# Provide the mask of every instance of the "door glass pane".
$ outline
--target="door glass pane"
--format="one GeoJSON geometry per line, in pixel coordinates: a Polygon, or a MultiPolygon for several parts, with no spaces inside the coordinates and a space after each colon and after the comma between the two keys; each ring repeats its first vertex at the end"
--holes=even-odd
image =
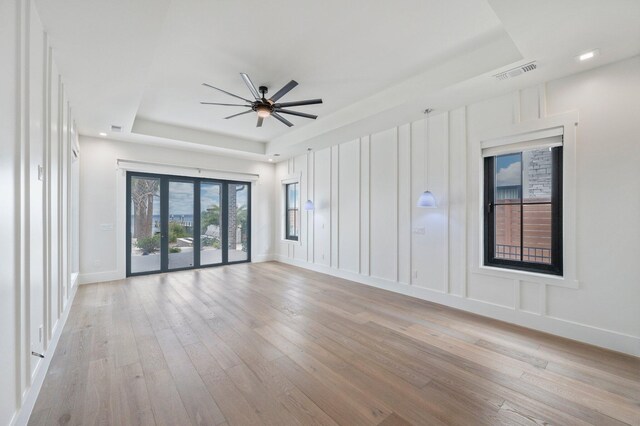
{"type": "Polygon", "coordinates": [[[524,233],[523,238],[523,261],[536,263],[551,264],[552,242],[552,208],[551,204],[529,204],[523,206],[523,228],[524,233]]]}
{"type": "Polygon", "coordinates": [[[525,151],[522,153],[523,175],[523,202],[551,202],[552,188],[552,152],[550,148],[525,151]]]}
{"type": "Polygon", "coordinates": [[[200,260],[201,265],[208,265],[222,263],[221,236],[220,230],[221,224],[221,184],[215,183],[201,182],[200,206],[201,214],[200,221],[201,225],[200,236],[201,245],[200,260]]]}
{"type": "Polygon", "coordinates": [[[169,258],[168,269],[174,269],[192,267],[194,264],[193,241],[194,235],[193,223],[194,201],[194,182],[169,181],[169,196],[168,209],[169,231],[168,235],[169,245],[169,258]]]}
{"type": "Polygon", "coordinates": [[[248,227],[249,223],[248,210],[248,184],[229,184],[228,191],[228,261],[231,262],[248,260],[248,246],[249,242],[248,227]]]}
{"type": "Polygon", "coordinates": [[[159,271],[161,267],[160,244],[160,234],[161,230],[160,221],[160,178],[137,177],[133,176],[131,180],[131,186],[130,190],[131,216],[130,220],[131,226],[131,273],[159,271]]]}
{"type": "Polygon", "coordinates": [[[522,157],[521,153],[511,154],[496,156],[495,165],[495,204],[516,203],[520,203],[522,192],[522,157]]]}
{"type": "Polygon", "coordinates": [[[497,205],[495,208],[495,258],[499,259],[520,260],[521,246],[521,205],[497,205]]]}

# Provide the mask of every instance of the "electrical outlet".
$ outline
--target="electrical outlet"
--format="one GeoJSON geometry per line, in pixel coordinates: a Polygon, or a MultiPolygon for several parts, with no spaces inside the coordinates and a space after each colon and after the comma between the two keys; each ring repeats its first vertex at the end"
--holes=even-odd
{"type": "Polygon", "coordinates": [[[44,169],[42,165],[38,165],[38,179],[39,181],[43,181],[44,179],[44,169]]]}
{"type": "Polygon", "coordinates": [[[413,233],[416,234],[424,235],[426,231],[424,227],[419,227],[417,228],[413,228],[413,233]]]}

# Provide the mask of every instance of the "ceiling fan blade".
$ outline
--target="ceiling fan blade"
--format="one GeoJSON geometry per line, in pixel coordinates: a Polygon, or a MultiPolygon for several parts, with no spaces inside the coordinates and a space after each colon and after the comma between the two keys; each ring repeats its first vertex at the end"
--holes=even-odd
{"type": "Polygon", "coordinates": [[[202,83],[204,86],[217,90],[226,94],[242,100],[246,102],[251,103],[251,101],[247,99],[241,97],[231,93],[219,88],[213,86],[206,83],[202,83]]]}
{"type": "Polygon", "coordinates": [[[263,117],[258,116],[257,124],[256,127],[262,127],[263,121],[264,121],[263,117]]]}
{"type": "Polygon", "coordinates": [[[248,87],[252,94],[255,98],[257,100],[261,99],[261,97],[255,86],[248,75],[245,73],[240,73],[241,76],[245,83],[248,87]]]}
{"type": "Polygon", "coordinates": [[[288,114],[303,117],[313,119],[315,119],[319,116],[310,114],[294,111],[281,109],[277,109],[277,112],[280,113],[288,114]]]}
{"type": "Polygon", "coordinates": [[[208,105],[228,106],[235,106],[246,107],[250,107],[251,105],[233,104],[220,103],[210,102],[200,102],[201,104],[208,105]]]}
{"type": "Polygon", "coordinates": [[[224,119],[228,119],[233,118],[237,116],[238,116],[253,112],[253,110],[248,110],[243,112],[235,114],[225,117],[224,118],[224,119]]]}
{"type": "Polygon", "coordinates": [[[289,92],[291,90],[299,84],[294,80],[292,80],[288,83],[272,96],[269,100],[273,102],[277,101],[279,99],[289,92]]]}
{"type": "Polygon", "coordinates": [[[323,103],[322,99],[309,99],[311,100],[296,101],[290,102],[278,103],[274,105],[276,108],[281,107],[302,106],[305,105],[319,104],[323,103]]]}
{"type": "Polygon", "coordinates": [[[289,127],[291,127],[294,125],[276,112],[272,112],[271,115],[272,116],[281,122],[289,127]]]}

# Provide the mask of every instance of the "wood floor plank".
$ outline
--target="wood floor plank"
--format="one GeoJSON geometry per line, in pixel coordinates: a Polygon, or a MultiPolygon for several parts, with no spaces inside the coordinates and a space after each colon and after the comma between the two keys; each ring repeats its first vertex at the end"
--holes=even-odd
{"type": "Polygon", "coordinates": [[[161,348],[179,394],[193,425],[216,425],[224,422],[225,418],[220,409],[208,392],[201,378],[184,348],[172,329],[165,329],[157,333],[158,342],[161,348]]]}
{"type": "Polygon", "coordinates": [[[28,424],[211,425],[301,424],[342,425],[472,424],[483,425],[640,425],[640,359],[420,300],[279,263],[267,262],[145,276],[80,287],[28,424]]]}

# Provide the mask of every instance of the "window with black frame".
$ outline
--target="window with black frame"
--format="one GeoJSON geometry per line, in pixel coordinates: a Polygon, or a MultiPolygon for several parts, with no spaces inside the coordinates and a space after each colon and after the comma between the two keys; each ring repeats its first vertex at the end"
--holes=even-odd
{"type": "Polygon", "coordinates": [[[484,265],[558,275],[562,274],[562,144],[558,146],[528,147],[526,149],[514,150],[490,156],[484,155],[484,265]]]}
{"type": "Polygon", "coordinates": [[[299,183],[290,183],[285,185],[285,239],[294,241],[298,241],[299,237],[299,183]]]}

